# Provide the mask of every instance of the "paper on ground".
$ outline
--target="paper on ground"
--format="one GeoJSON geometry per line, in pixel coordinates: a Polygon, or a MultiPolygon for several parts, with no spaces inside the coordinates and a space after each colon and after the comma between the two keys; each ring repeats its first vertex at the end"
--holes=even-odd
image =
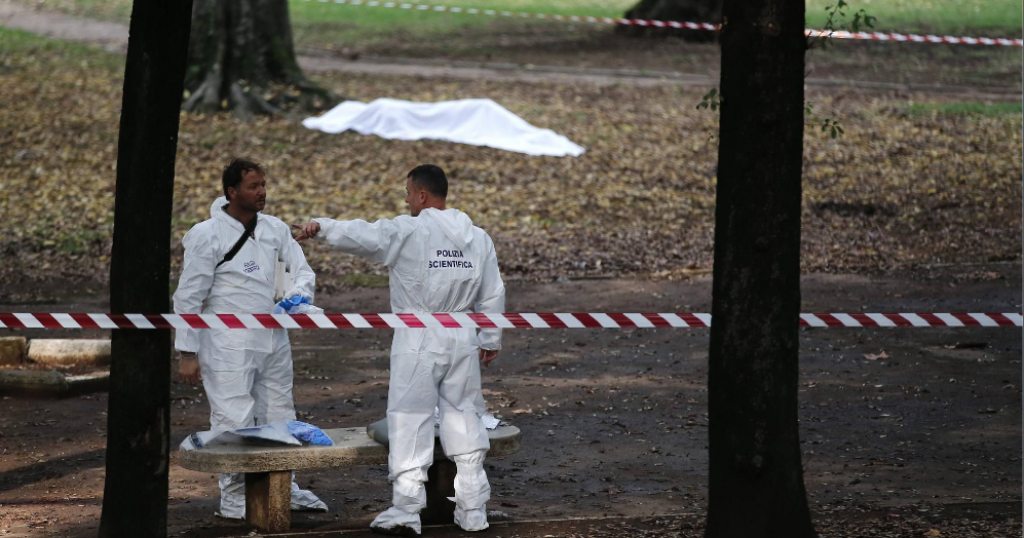
{"type": "Polygon", "coordinates": [[[364,135],[373,134],[387,139],[408,140],[433,139],[489,147],[532,155],[557,156],[578,156],[586,150],[553,131],[536,127],[489,99],[470,99],[432,103],[418,103],[401,100],[382,98],[368,104],[356,101],[345,101],[321,116],[308,118],[302,122],[305,127],[334,134],[351,129],[364,135]]]}
{"type": "Polygon", "coordinates": [[[490,429],[489,430],[497,428],[500,423],[500,421],[492,415],[488,413],[482,416],[481,419],[486,429],[490,429]]]}

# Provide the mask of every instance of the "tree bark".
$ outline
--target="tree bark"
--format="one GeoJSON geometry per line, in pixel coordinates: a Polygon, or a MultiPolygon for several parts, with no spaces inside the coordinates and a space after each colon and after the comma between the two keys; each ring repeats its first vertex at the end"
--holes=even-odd
{"type": "MultiPolygon", "coordinates": [[[[704,22],[719,25],[722,19],[722,0],[640,0],[641,1],[624,14],[624,18],[667,21],[692,22],[704,22]]],[[[716,39],[716,32],[705,30],[694,30],[632,25],[620,25],[616,27],[617,32],[624,35],[639,36],[659,35],[664,36],[678,36],[688,41],[699,42],[708,42],[716,39]]]]}
{"type": "MultiPolygon", "coordinates": [[[[190,27],[192,0],[164,0],[157,2],[136,0],[133,5],[125,72],[119,134],[115,202],[115,218],[110,279],[111,307],[113,313],[168,313],[171,218],[176,147],[190,27]]],[[[170,330],[117,330],[113,331],[104,494],[99,537],[166,537],[167,521],[169,446],[170,330]]]]}
{"type": "Polygon", "coordinates": [[[184,107],[186,111],[210,113],[228,109],[244,119],[256,114],[283,114],[291,110],[310,111],[333,105],[340,99],[337,95],[309,81],[298,66],[294,50],[287,0],[195,0],[186,88],[188,92],[184,107]]]}
{"type": "Polygon", "coordinates": [[[722,35],[721,104],[709,380],[709,420],[710,478],[706,537],[774,537],[801,538],[814,536],[802,473],[798,425],[798,342],[800,298],[800,241],[804,53],[804,0],[725,0],[722,35]]]}

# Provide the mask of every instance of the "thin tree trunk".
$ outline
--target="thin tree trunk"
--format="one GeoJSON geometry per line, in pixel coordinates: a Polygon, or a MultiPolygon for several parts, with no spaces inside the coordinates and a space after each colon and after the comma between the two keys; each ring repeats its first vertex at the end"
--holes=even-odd
{"type": "Polygon", "coordinates": [[[802,473],[797,414],[798,404],[798,318],[800,306],[800,239],[804,52],[804,0],[725,0],[722,33],[721,106],[713,286],[713,323],[711,333],[709,381],[710,488],[706,537],[771,537],[802,538],[814,536],[802,473]]]}
{"type": "MultiPolygon", "coordinates": [[[[136,0],[133,5],[124,81],[118,146],[115,215],[110,282],[112,313],[168,313],[171,217],[177,136],[190,29],[191,0],[164,0],[157,2],[136,0]]],[[[106,474],[99,537],[166,537],[167,519],[169,447],[170,330],[114,330],[112,337],[112,358],[108,412],[106,474]]]]}
{"type": "MultiPolygon", "coordinates": [[[[624,14],[624,18],[684,22],[702,22],[719,25],[722,19],[722,0],[642,0],[624,14]]],[[[667,27],[662,27],[631,25],[618,25],[615,30],[620,34],[635,36],[678,36],[688,41],[701,42],[713,41],[717,36],[715,32],[703,30],[678,29],[667,27]]]]}
{"type": "Polygon", "coordinates": [[[196,0],[194,11],[186,88],[189,92],[183,108],[188,111],[208,113],[229,109],[242,118],[257,114],[282,114],[293,109],[304,111],[314,110],[335,104],[340,98],[333,93],[309,81],[301,71],[295,56],[287,0],[196,0]]]}

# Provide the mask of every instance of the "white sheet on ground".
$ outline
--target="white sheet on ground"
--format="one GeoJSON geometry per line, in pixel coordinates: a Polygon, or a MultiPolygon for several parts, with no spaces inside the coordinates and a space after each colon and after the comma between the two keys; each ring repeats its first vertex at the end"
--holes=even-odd
{"type": "Polygon", "coordinates": [[[586,150],[551,130],[536,127],[489,99],[468,99],[435,103],[421,103],[383,98],[368,104],[356,101],[345,101],[321,116],[308,118],[302,122],[305,127],[334,134],[351,129],[365,135],[372,134],[389,139],[408,140],[433,139],[489,147],[532,155],[559,156],[578,156],[586,150]]]}

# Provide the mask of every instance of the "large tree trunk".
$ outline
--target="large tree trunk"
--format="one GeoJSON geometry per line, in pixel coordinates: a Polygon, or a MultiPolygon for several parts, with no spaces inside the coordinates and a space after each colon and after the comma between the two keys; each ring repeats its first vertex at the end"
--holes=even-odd
{"type": "Polygon", "coordinates": [[[314,110],[335,104],[340,99],[335,94],[309,81],[298,66],[294,50],[287,0],[195,0],[186,87],[189,93],[184,106],[184,110],[207,113],[230,109],[243,118],[254,114],[281,114],[293,109],[304,111],[314,110]]]}
{"type": "MultiPolygon", "coordinates": [[[[667,21],[690,22],[720,24],[722,19],[722,0],[640,0],[640,2],[624,14],[624,18],[667,21]]],[[[705,30],[680,29],[633,25],[619,25],[616,30],[623,35],[669,35],[678,36],[688,41],[703,42],[713,41],[717,37],[716,32],[705,30]]]]}
{"type": "MultiPolygon", "coordinates": [[[[115,202],[115,221],[110,278],[111,310],[115,313],[168,313],[171,220],[175,157],[190,26],[192,0],[134,1],[130,25],[119,133],[115,202]]],[[[108,415],[105,485],[99,537],[166,537],[167,517],[169,449],[170,330],[114,330],[112,337],[112,358],[108,415]]]]}
{"type": "Polygon", "coordinates": [[[709,380],[709,418],[710,480],[706,537],[770,537],[805,538],[814,536],[802,473],[798,425],[798,358],[802,144],[804,113],[804,0],[725,0],[722,36],[720,141],[718,171],[709,380]]]}

